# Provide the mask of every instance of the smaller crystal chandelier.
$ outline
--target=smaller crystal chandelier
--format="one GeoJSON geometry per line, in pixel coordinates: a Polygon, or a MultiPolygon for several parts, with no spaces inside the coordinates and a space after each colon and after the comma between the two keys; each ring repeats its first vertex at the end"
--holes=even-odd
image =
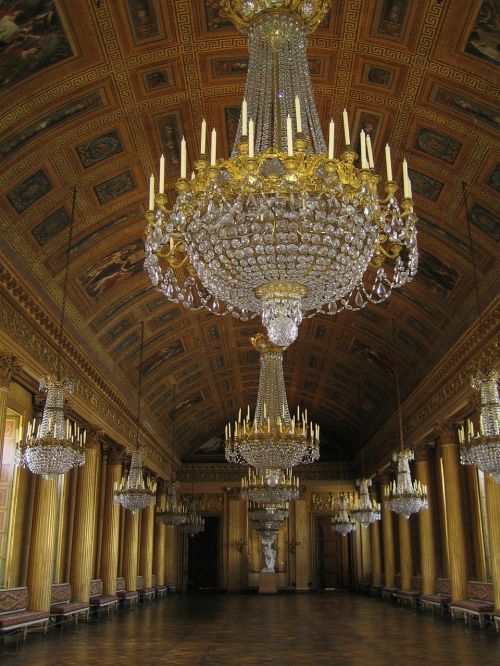
{"type": "Polygon", "coordinates": [[[144,342],[144,324],[142,321],[141,326],[140,361],[139,364],[139,379],[135,447],[132,453],[130,468],[128,477],[123,477],[119,486],[114,489],[114,502],[135,513],[137,511],[145,508],[155,502],[156,490],[156,482],[148,478],[146,482],[144,480],[142,455],[140,449],[139,440],[141,409],[142,381],[143,350],[144,342]]]}
{"type": "Polygon", "coordinates": [[[160,509],[157,514],[157,521],[162,523],[168,527],[173,527],[184,524],[187,519],[187,513],[185,505],[181,503],[177,503],[176,496],[176,482],[172,480],[168,481],[166,504],[165,509],[160,509]]]}
{"type": "Polygon", "coordinates": [[[426,487],[419,482],[415,481],[412,482],[409,461],[414,459],[414,451],[406,449],[393,453],[393,460],[398,463],[397,480],[392,482],[386,492],[386,507],[408,519],[410,515],[428,507],[427,494],[426,487]]]}
{"type": "Polygon", "coordinates": [[[356,484],[359,488],[359,498],[354,502],[354,507],[351,511],[351,515],[355,520],[358,523],[364,526],[368,526],[373,523],[381,519],[381,515],[380,504],[371,500],[368,489],[372,484],[371,479],[362,479],[356,481],[356,484]]]}
{"type": "MultiPolygon", "coordinates": [[[[479,433],[474,433],[472,422],[468,422],[468,436],[466,441],[463,427],[459,431],[459,437],[461,448],[461,464],[475,464],[484,474],[491,474],[497,483],[500,483],[500,403],[497,383],[498,379],[498,374],[489,359],[485,358],[483,367],[478,370],[472,378],[472,387],[480,393],[480,410],[479,433]]],[[[470,214],[468,207],[466,185],[462,182],[463,197],[466,214],[471,262],[473,272],[477,317],[480,329],[484,328],[484,319],[482,315],[473,247],[470,214]]]]}
{"type": "Polygon", "coordinates": [[[62,344],[65,316],[70,257],[74,224],[76,197],[76,186],[73,190],[71,220],[69,228],[63,289],[61,315],[57,341],[57,354],[54,372],[41,378],[40,387],[47,395],[41,422],[38,426],[35,421],[29,423],[24,441],[20,442],[17,448],[15,461],[18,466],[27,467],[32,473],[41,475],[45,479],[64,473],[75,467],[83,465],[85,461],[84,447],[86,434],[75,424],[71,425],[70,421],[64,418],[64,396],[73,392],[74,384],[73,380],[63,376],[61,368],[62,344]]]}
{"type": "Polygon", "coordinates": [[[205,519],[199,515],[196,509],[196,501],[194,495],[192,495],[187,504],[186,521],[180,526],[183,532],[191,537],[204,531],[205,527],[205,519]]]}
{"type": "Polygon", "coordinates": [[[349,509],[349,496],[345,493],[339,493],[339,510],[331,519],[333,529],[338,532],[343,536],[344,536],[356,530],[356,522],[349,509]]]}
{"type": "Polygon", "coordinates": [[[278,504],[298,499],[299,495],[299,481],[298,477],[294,476],[291,469],[285,470],[280,470],[280,474],[276,483],[273,483],[268,475],[264,474],[260,476],[254,470],[248,469],[248,478],[243,477],[241,481],[242,495],[242,499],[251,501],[262,504],[278,504]]]}
{"type": "Polygon", "coordinates": [[[229,462],[249,465],[255,468],[259,476],[264,476],[269,485],[278,485],[283,469],[289,469],[300,464],[311,463],[319,457],[319,426],[308,422],[307,410],[301,412],[297,407],[297,414],[292,417],[289,410],[285,389],[282,364],[283,356],[283,348],[276,346],[263,334],[259,334],[250,340],[253,346],[260,354],[260,372],[257,402],[253,421],[250,416],[250,407],[242,418],[241,408],[233,430],[230,422],[225,428],[225,448],[226,458],[229,462]]]}

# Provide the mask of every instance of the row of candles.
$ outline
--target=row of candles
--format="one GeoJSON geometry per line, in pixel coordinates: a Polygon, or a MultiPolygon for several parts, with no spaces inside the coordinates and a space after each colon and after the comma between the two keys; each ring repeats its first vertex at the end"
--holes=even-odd
{"type": "MultiPolygon", "coordinates": [[[[79,441],[84,446],[86,442],[86,430],[80,428],[76,423],[72,423],[69,419],[66,419],[64,428],[65,432],[65,438],[68,440],[74,440],[79,441]]],[[[39,439],[42,423],[34,419],[27,424],[26,439],[29,440],[32,438],[39,439]]],[[[57,421],[51,417],[48,418],[48,434],[61,439],[62,433],[57,432],[57,421]]]]}
{"type": "MultiPolygon", "coordinates": [[[[463,425],[458,430],[458,437],[460,445],[465,445],[465,433],[467,428],[467,438],[469,442],[477,436],[483,436],[484,432],[482,420],[479,421],[479,428],[478,432],[474,432],[474,426],[471,420],[467,419],[466,422],[466,429],[463,425]]],[[[495,430],[495,434],[500,434],[500,425],[498,420],[495,420],[494,424],[495,430]]]]}
{"type": "MultiPolygon", "coordinates": [[[[248,109],[246,99],[243,99],[241,117],[241,135],[247,139],[248,145],[248,158],[254,158],[255,141],[254,136],[255,128],[253,119],[248,119],[248,109]]],[[[373,149],[370,135],[361,130],[360,135],[360,148],[361,168],[365,170],[374,169],[373,149]]],[[[411,182],[409,178],[407,160],[403,159],[402,167],[403,177],[403,198],[411,199],[412,195],[411,182]]],[[[287,146],[287,155],[292,158],[294,153],[292,122],[291,115],[287,115],[286,124],[287,146]]],[[[181,144],[180,179],[187,179],[187,150],[186,141],[183,135],[181,144]]],[[[335,124],[332,118],[329,124],[328,148],[327,159],[334,160],[335,124]]],[[[217,133],[214,127],[211,133],[210,158],[210,165],[215,167],[217,158],[217,133]]],[[[392,163],[390,146],[385,144],[386,180],[391,183],[393,179],[392,163]]],[[[345,145],[348,150],[351,146],[348,112],[345,108],[342,115],[345,145]]],[[[295,100],[296,132],[298,136],[302,134],[302,123],[300,99],[296,95],[295,100]]],[[[165,158],[163,153],[160,158],[159,185],[159,193],[164,195],[165,187],[165,158]]],[[[200,150],[202,156],[206,156],[207,130],[206,119],[202,119],[200,150]]],[[[152,173],[150,177],[149,202],[149,210],[154,210],[155,188],[155,180],[152,173]]]]}
{"type": "MultiPolygon", "coordinates": [[[[268,485],[266,477],[262,475],[257,475],[254,469],[248,468],[248,477],[242,477],[241,482],[241,486],[244,490],[254,486],[266,486],[268,485]]],[[[279,485],[282,485],[299,488],[299,478],[293,474],[292,469],[282,470],[282,474],[280,480],[279,485]]]]}

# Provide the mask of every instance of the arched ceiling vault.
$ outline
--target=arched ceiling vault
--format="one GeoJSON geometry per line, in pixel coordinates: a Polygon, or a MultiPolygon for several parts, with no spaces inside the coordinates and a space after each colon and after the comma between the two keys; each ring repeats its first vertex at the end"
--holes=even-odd
{"type": "MultiPolygon", "coordinates": [[[[195,160],[202,117],[219,132],[222,153],[228,155],[244,88],[247,57],[245,39],[227,22],[217,0],[81,0],[1,0],[0,5],[0,177],[2,251],[56,317],[61,291],[73,183],[78,186],[75,234],[70,271],[69,316],[84,351],[96,362],[129,404],[134,405],[139,359],[139,321],[147,324],[143,372],[146,415],[157,432],[182,460],[205,440],[220,433],[241,404],[255,403],[259,362],[249,340],[261,325],[187,311],[155,292],[142,268],[147,180],[163,150],[167,158],[168,199],[174,200],[181,135],[187,139],[189,161],[195,160]]],[[[407,395],[474,318],[471,268],[461,190],[462,179],[469,184],[472,227],[482,300],[486,304],[498,289],[499,191],[500,187],[498,90],[499,32],[494,20],[495,0],[463,2],[393,0],[333,1],[330,14],[310,40],[308,54],[319,113],[325,128],[331,115],[338,120],[344,107],[348,108],[355,134],[363,127],[371,133],[379,166],[386,141],[392,145],[395,162],[407,156],[412,172],[421,251],[419,275],[387,304],[330,318],[319,316],[302,324],[297,342],[285,354],[285,374],[291,407],[300,402],[323,427],[325,459],[353,458],[359,449],[359,436],[368,437],[387,420],[395,407],[394,364],[400,365],[403,395],[407,395]],[[398,322],[396,345],[391,334],[393,319],[398,322]]]]}

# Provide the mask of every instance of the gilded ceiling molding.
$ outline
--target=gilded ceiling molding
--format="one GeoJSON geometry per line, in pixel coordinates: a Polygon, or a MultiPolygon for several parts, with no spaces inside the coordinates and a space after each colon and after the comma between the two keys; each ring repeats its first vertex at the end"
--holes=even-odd
{"type": "MultiPolygon", "coordinates": [[[[54,366],[56,354],[54,345],[57,333],[56,325],[29,295],[4,266],[0,265],[0,327],[15,346],[20,347],[33,364],[32,371],[36,368],[45,368],[54,366]],[[15,307],[10,300],[14,300],[19,307],[15,307]],[[11,298],[6,298],[6,291],[11,298]]],[[[63,372],[69,372],[75,379],[75,390],[71,400],[80,416],[91,421],[96,417],[100,417],[103,427],[112,438],[133,446],[135,429],[135,415],[129,407],[73,344],[67,338],[63,340],[63,351],[66,361],[70,359],[71,364],[63,363],[63,372]]],[[[165,476],[171,464],[179,464],[176,456],[164,450],[161,440],[145,423],[141,440],[149,442],[146,448],[146,465],[165,476]]]]}

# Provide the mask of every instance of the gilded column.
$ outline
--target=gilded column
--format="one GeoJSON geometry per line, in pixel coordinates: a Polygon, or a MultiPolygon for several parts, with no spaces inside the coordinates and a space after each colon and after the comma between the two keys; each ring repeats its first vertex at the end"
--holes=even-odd
{"type": "Polygon", "coordinates": [[[462,600],[467,598],[468,576],[468,562],[466,542],[466,536],[463,519],[461,468],[454,424],[447,424],[441,429],[440,438],[440,447],[442,452],[447,523],[449,563],[449,570],[452,600],[462,600]]]}
{"type": "Polygon", "coordinates": [[[78,471],[77,489],[73,533],[73,541],[70,580],[72,588],[72,600],[79,602],[87,602],[89,597],[89,584],[93,574],[96,506],[98,466],[100,457],[100,443],[101,431],[91,427],[87,432],[87,442],[85,452],[85,464],[78,471]]]}
{"type": "Polygon", "coordinates": [[[144,585],[147,589],[152,587],[153,545],[154,520],[155,512],[155,506],[152,502],[148,507],[142,510],[141,517],[140,551],[139,560],[139,574],[144,577],[144,585]]]}
{"type": "Polygon", "coordinates": [[[178,551],[179,547],[178,542],[179,527],[169,527],[165,529],[165,566],[166,584],[174,588],[178,587],[178,551]]]}
{"type": "Polygon", "coordinates": [[[2,352],[0,352],[0,468],[1,468],[3,453],[3,447],[5,432],[5,427],[7,411],[8,393],[9,385],[13,374],[22,368],[13,354],[2,352]]]}
{"type": "Polygon", "coordinates": [[[491,475],[486,475],[486,505],[490,547],[491,559],[491,571],[493,584],[495,608],[500,608],[500,484],[496,483],[494,479],[491,475]]]}
{"type": "Polygon", "coordinates": [[[308,510],[305,494],[306,488],[301,486],[299,499],[295,503],[295,531],[297,544],[295,552],[296,572],[296,590],[311,591],[310,532],[309,526],[310,514],[308,510]]]}
{"type": "Polygon", "coordinates": [[[370,525],[371,547],[372,573],[372,584],[376,586],[382,585],[382,573],[381,554],[380,531],[380,521],[376,521],[370,525]]]}
{"type": "MultiPolygon", "coordinates": [[[[166,548],[165,539],[166,526],[160,522],[155,522],[154,529],[153,556],[153,573],[156,575],[157,585],[165,585],[165,552],[166,548]]],[[[157,504],[158,510],[162,510],[165,508],[166,496],[166,488],[165,483],[161,480],[158,481],[157,498],[157,504]]]]}
{"type": "Polygon", "coordinates": [[[107,595],[116,594],[116,582],[118,571],[119,532],[120,524],[120,505],[114,503],[114,489],[120,482],[122,474],[122,450],[116,446],[107,450],[106,477],[104,495],[100,565],[100,577],[103,582],[103,593],[107,595]]]}
{"type": "Polygon", "coordinates": [[[229,592],[238,592],[241,586],[240,579],[241,563],[240,561],[242,554],[236,544],[238,540],[244,537],[243,521],[242,517],[243,513],[243,504],[240,500],[240,492],[239,488],[233,488],[228,490],[228,516],[229,520],[228,527],[228,565],[227,588],[229,592]]]}
{"type": "Polygon", "coordinates": [[[430,457],[433,449],[425,448],[416,453],[415,464],[415,478],[423,485],[427,486],[428,510],[422,510],[418,513],[419,531],[419,541],[422,579],[422,594],[427,595],[434,594],[437,575],[436,552],[433,524],[434,501],[432,479],[430,472],[430,457]]]}
{"type": "MultiPolygon", "coordinates": [[[[395,565],[394,550],[394,537],[393,516],[393,512],[387,508],[384,500],[382,502],[382,528],[384,552],[384,586],[389,588],[394,586],[395,565]]],[[[388,483],[384,483],[382,486],[382,492],[383,498],[385,498],[385,493],[388,488],[388,483]]]]}
{"type": "Polygon", "coordinates": [[[125,580],[126,591],[135,591],[137,587],[138,561],[138,545],[139,523],[139,512],[132,513],[130,510],[125,510],[124,538],[123,547],[123,558],[122,569],[125,580]]]}
{"type": "Polygon", "coordinates": [[[411,580],[413,568],[411,544],[410,523],[410,519],[403,516],[399,515],[399,538],[400,560],[401,590],[406,591],[411,590],[411,580]]]}
{"type": "Polygon", "coordinates": [[[32,519],[32,526],[27,576],[28,600],[28,609],[35,611],[48,611],[50,607],[53,560],[56,536],[55,529],[57,493],[57,480],[54,476],[48,481],[37,475],[36,477],[35,498],[32,519]]]}
{"type": "Polygon", "coordinates": [[[94,552],[94,557],[93,578],[99,578],[101,553],[102,551],[102,538],[103,524],[104,506],[106,490],[106,480],[107,476],[106,472],[107,466],[107,455],[102,455],[100,459],[99,471],[98,488],[96,499],[96,532],[94,552]]]}

